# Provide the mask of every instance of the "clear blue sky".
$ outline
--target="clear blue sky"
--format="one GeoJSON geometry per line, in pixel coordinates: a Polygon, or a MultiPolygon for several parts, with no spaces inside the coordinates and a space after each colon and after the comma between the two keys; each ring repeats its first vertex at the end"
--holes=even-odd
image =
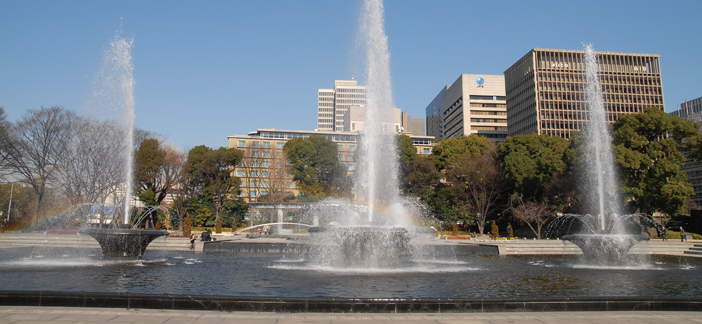
{"type": "MultiPolygon", "coordinates": [[[[89,98],[92,82],[99,68],[103,49],[121,28],[123,35],[134,36],[133,54],[137,126],[161,134],[185,149],[202,144],[212,147],[226,146],[227,135],[245,134],[258,128],[298,129],[309,130],[316,128],[317,88],[332,88],[334,79],[347,79],[353,74],[362,78],[364,68],[358,58],[355,42],[361,1],[62,1],[0,0],[0,102],[11,120],[18,120],[26,109],[59,105],[81,113],[89,98]]],[[[532,48],[581,49],[584,42],[592,42],[596,51],[661,54],[666,109],[675,110],[682,101],[702,96],[702,1],[440,1],[386,0],[385,21],[391,55],[391,70],[395,105],[415,117],[424,117],[424,109],[444,85],[453,83],[461,73],[500,74],[532,48]]]]}

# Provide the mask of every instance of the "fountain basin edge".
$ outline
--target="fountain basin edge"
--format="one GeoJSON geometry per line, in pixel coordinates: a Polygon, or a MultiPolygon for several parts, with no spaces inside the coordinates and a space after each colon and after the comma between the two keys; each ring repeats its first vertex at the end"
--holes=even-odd
{"type": "Polygon", "coordinates": [[[702,298],[698,297],[619,296],[585,297],[534,297],[435,299],[317,298],[244,297],[232,296],[160,294],[148,294],[93,292],[16,291],[0,291],[0,305],[8,306],[74,307],[81,308],[98,307],[105,308],[234,311],[278,312],[301,313],[307,312],[326,313],[464,313],[511,312],[598,311],[684,311],[697,312],[702,311],[702,298]]]}
{"type": "Polygon", "coordinates": [[[154,240],[159,237],[168,235],[168,231],[158,230],[115,229],[86,228],[79,231],[78,234],[90,236],[100,244],[103,255],[103,258],[114,259],[131,259],[140,258],[144,253],[148,245],[154,240]]]}

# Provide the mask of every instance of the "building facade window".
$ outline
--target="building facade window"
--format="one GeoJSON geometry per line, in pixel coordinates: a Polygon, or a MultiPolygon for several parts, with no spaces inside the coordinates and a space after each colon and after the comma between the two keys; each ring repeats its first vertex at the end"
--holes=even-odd
{"type": "Polygon", "coordinates": [[[282,149],[284,147],[284,143],[282,142],[277,142],[276,144],[277,148],[282,149]]]}
{"type": "Polygon", "coordinates": [[[262,162],[262,167],[266,167],[266,168],[270,166],[270,162],[266,161],[262,162]]]}
{"type": "Polygon", "coordinates": [[[236,176],[239,177],[243,177],[245,176],[245,172],[242,170],[237,170],[236,172],[236,176]]]}
{"type": "Polygon", "coordinates": [[[269,177],[269,172],[267,171],[263,171],[261,172],[262,176],[263,177],[269,177]]]}
{"type": "Polygon", "coordinates": [[[354,152],[356,149],[356,145],[349,145],[349,151],[354,152]]]}
{"type": "Polygon", "coordinates": [[[251,171],[251,177],[258,177],[259,174],[258,171],[251,171]]]}
{"type": "Polygon", "coordinates": [[[238,141],[238,145],[236,146],[241,147],[246,147],[246,141],[238,141]]]}
{"type": "Polygon", "coordinates": [[[270,148],[270,142],[263,142],[263,147],[266,148],[270,148]]]}
{"type": "Polygon", "coordinates": [[[265,151],[263,152],[262,153],[262,157],[265,158],[270,158],[270,152],[266,151],[265,151]]]}
{"type": "Polygon", "coordinates": [[[431,149],[429,148],[423,148],[423,154],[431,154],[431,149]]]}
{"type": "Polygon", "coordinates": [[[260,142],[256,141],[254,141],[253,143],[252,141],[253,147],[260,147],[260,142]]]}

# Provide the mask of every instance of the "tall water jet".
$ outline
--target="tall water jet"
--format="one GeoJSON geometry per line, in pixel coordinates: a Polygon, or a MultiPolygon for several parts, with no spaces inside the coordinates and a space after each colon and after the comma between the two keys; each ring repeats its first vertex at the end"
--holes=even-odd
{"type": "Polygon", "coordinates": [[[364,4],[360,24],[359,37],[366,51],[367,83],[367,96],[366,119],[361,141],[363,155],[359,164],[359,180],[358,195],[359,199],[368,205],[368,223],[373,223],[373,214],[377,204],[381,203],[387,206],[398,200],[398,167],[395,138],[392,92],[390,73],[390,58],[387,39],[384,28],[384,9],[382,0],[366,0],[364,4]]]}
{"type": "Polygon", "coordinates": [[[104,258],[140,258],[151,241],[158,237],[168,235],[168,231],[152,230],[137,230],[136,227],[142,222],[138,219],[130,229],[130,202],[132,194],[134,138],[134,87],[133,68],[131,52],[134,37],[124,38],[117,34],[111,41],[104,54],[101,69],[97,79],[100,85],[94,94],[93,103],[113,114],[112,118],[122,119],[125,139],[123,149],[124,169],[124,183],[125,187],[123,201],[123,226],[119,228],[106,229],[102,228],[85,228],[80,230],[78,234],[92,236],[100,244],[104,258]]]}
{"type": "Polygon", "coordinates": [[[426,247],[424,241],[435,233],[421,222],[427,216],[424,207],[415,205],[417,200],[403,199],[399,196],[399,165],[396,143],[397,130],[393,114],[394,110],[390,72],[388,41],[384,28],[384,8],[381,0],[365,0],[362,11],[358,39],[366,52],[365,60],[367,77],[366,92],[366,116],[358,154],[357,183],[357,199],[363,205],[351,205],[347,203],[328,201],[319,204],[321,214],[314,215],[313,219],[320,220],[325,226],[309,228],[310,261],[318,269],[326,269],[362,271],[405,271],[413,269],[428,269],[419,259],[436,257],[426,247]],[[427,227],[417,228],[421,223],[427,227]]]}
{"type": "Polygon", "coordinates": [[[592,44],[586,44],[584,58],[585,66],[586,98],[590,121],[583,133],[586,139],[585,169],[587,198],[588,205],[593,207],[597,214],[595,226],[589,225],[590,215],[568,215],[562,219],[571,218],[581,220],[592,233],[584,234],[574,234],[563,236],[562,239],[570,241],[577,245],[586,257],[593,261],[604,262],[619,262],[626,257],[630,248],[640,241],[650,240],[647,236],[638,234],[628,234],[623,231],[624,226],[614,226],[620,223],[622,219],[627,220],[640,215],[633,215],[619,216],[621,203],[614,164],[615,162],[612,146],[612,137],[610,133],[608,113],[603,101],[599,75],[600,68],[592,44]]]}
{"type": "Polygon", "coordinates": [[[587,167],[589,202],[598,207],[599,229],[603,231],[607,230],[607,215],[620,215],[620,198],[614,164],[615,159],[612,148],[612,138],[609,127],[607,110],[603,102],[601,87],[599,79],[599,65],[592,44],[587,44],[585,48],[585,64],[586,96],[590,119],[587,131],[587,158],[590,162],[587,167]]]}
{"type": "Polygon", "coordinates": [[[105,49],[100,71],[97,77],[98,86],[93,95],[93,104],[104,110],[101,113],[110,117],[122,120],[125,142],[122,155],[125,167],[124,180],[125,187],[123,203],[123,224],[129,224],[130,198],[132,194],[133,164],[134,121],[135,117],[134,110],[134,87],[133,68],[131,52],[134,39],[130,37],[123,37],[118,34],[110,41],[109,46],[105,49]]]}

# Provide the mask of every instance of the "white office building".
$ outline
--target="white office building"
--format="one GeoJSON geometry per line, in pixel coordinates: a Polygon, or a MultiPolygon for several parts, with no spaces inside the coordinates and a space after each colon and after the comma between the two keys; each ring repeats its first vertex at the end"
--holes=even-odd
{"type": "Polygon", "coordinates": [[[317,129],[320,131],[331,131],[344,132],[344,118],[348,111],[353,107],[365,107],[366,103],[366,87],[358,85],[356,79],[355,81],[352,76],[352,80],[336,80],[333,89],[318,89],[318,118],[317,129]]]}
{"type": "Polygon", "coordinates": [[[441,102],[441,123],[442,139],[464,135],[478,134],[494,141],[503,141],[507,136],[507,120],[505,88],[505,79],[503,75],[463,74],[450,86],[442,89],[441,102]]]}

